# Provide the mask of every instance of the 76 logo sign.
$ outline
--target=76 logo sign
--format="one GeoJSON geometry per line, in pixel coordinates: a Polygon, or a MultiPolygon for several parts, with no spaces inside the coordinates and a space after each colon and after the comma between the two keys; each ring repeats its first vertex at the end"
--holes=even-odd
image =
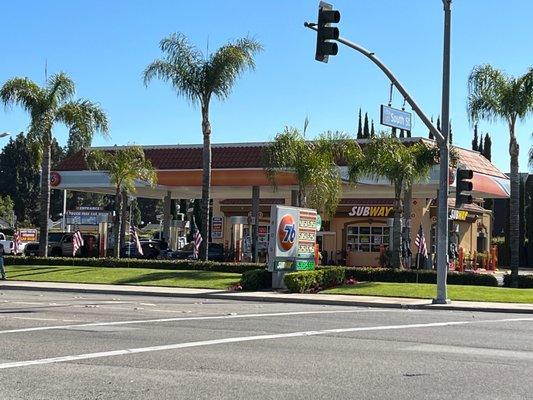
{"type": "Polygon", "coordinates": [[[278,234],[279,244],[281,248],[285,251],[289,251],[293,246],[295,242],[297,231],[295,222],[293,216],[287,213],[281,220],[278,227],[278,234]]]}

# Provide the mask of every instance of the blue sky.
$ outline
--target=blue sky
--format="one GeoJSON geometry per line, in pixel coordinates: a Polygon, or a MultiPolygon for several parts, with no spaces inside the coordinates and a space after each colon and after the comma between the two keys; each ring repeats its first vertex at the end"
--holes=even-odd
{"type": "MultiPolygon", "coordinates": [[[[248,35],[260,41],[266,50],[257,57],[255,72],[248,72],[238,81],[230,98],[224,102],[212,101],[211,116],[214,143],[269,140],[286,125],[302,126],[307,115],[310,121],[308,133],[312,136],[329,129],[355,132],[359,107],[368,112],[379,128],[379,105],[388,102],[389,83],[382,73],[360,54],[341,46],[338,55],[325,64],[314,61],[315,33],[303,27],[304,20],[315,21],[318,0],[292,0],[248,1],[242,0],[148,1],[124,0],[26,1],[1,1],[0,48],[0,83],[14,76],[26,76],[40,83],[44,81],[45,63],[49,74],[60,71],[68,73],[77,83],[77,95],[100,103],[107,112],[111,122],[111,139],[96,137],[93,145],[127,144],[180,144],[201,142],[200,110],[179,97],[164,83],[155,82],[145,89],[140,75],[148,63],[160,56],[158,41],[172,32],[183,32],[202,50],[213,50],[229,40],[248,35]]],[[[341,11],[340,34],[374,51],[397,75],[426,113],[436,118],[440,111],[442,56],[442,4],[440,0],[339,0],[332,3],[341,11]]],[[[489,63],[511,74],[523,74],[533,63],[533,2],[528,0],[455,0],[453,4],[451,116],[455,144],[470,148],[472,136],[466,113],[466,82],[473,65],[489,63]]],[[[480,132],[490,132],[493,139],[493,162],[504,171],[509,170],[508,132],[505,124],[480,123],[480,132]]],[[[10,110],[0,109],[0,131],[18,132],[27,128],[28,116],[17,107],[10,110]]],[[[533,121],[531,117],[516,128],[521,146],[520,168],[527,171],[527,153],[532,143],[533,121]]],[[[415,118],[413,136],[427,136],[427,129],[415,118]]],[[[54,132],[61,144],[66,144],[67,130],[58,126],[54,132]]],[[[402,107],[402,100],[396,91],[392,106],[402,107]]]]}

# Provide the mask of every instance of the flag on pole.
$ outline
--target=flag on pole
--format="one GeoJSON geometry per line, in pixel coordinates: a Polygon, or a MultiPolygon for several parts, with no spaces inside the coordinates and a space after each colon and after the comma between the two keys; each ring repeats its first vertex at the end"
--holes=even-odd
{"type": "Polygon", "coordinates": [[[194,259],[198,259],[200,244],[202,243],[203,239],[199,230],[196,224],[194,217],[193,218],[193,257],[194,259]]]}
{"type": "Polygon", "coordinates": [[[131,241],[135,243],[138,253],[142,256],[144,255],[140,241],[136,229],[134,225],[130,225],[130,229],[131,241]]]}
{"type": "Polygon", "coordinates": [[[19,248],[20,248],[22,244],[19,231],[16,231],[13,236],[14,249],[14,253],[15,255],[18,254],[19,248]]]}
{"type": "Polygon", "coordinates": [[[84,241],[81,233],[78,229],[73,235],[73,240],[72,238],[73,246],[73,256],[75,256],[76,252],[84,245],[84,241]]]}
{"type": "Polygon", "coordinates": [[[419,229],[419,230],[415,239],[415,244],[418,248],[418,252],[424,259],[428,257],[428,255],[426,243],[421,223],[419,229]]]}

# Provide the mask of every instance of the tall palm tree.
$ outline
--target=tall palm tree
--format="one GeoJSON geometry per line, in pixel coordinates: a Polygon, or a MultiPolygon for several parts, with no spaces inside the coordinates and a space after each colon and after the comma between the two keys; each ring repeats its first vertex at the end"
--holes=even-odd
{"type": "Polygon", "coordinates": [[[519,147],[515,133],[516,122],[525,119],[533,110],[533,68],[529,68],[527,73],[518,77],[512,77],[489,65],[475,66],[468,79],[468,89],[469,93],[467,107],[471,121],[476,124],[479,120],[495,121],[501,120],[507,123],[509,131],[510,179],[511,192],[510,201],[510,216],[509,220],[510,228],[509,241],[511,258],[510,262],[512,281],[512,286],[516,287],[518,283],[519,251],[519,173],[518,169],[519,147]]]}
{"type": "Polygon", "coordinates": [[[372,137],[364,150],[364,162],[349,167],[350,180],[355,181],[356,175],[363,171],[366,175],[376,178],[385,178],[394,186],[394,210],[392,258],[392,266],[399,269],[402,265],[401,252],[401,219],[403,211],[402,196],[416,181],[426,180],[432,167],[437,162],[438,150],[435,146],[428,146],[422,142],[405,145],[397,138],[385,135],[372,137]]]}
{"type": "Polygon", "coordinates": [[[76,135],[89,142],[97,131],[107,136],[108,128],[108,121],[105,112],[96,104],[84,99],[73,100],[75,92],[75,84],[65,73],[59,73],[51,76],[42,87],[27,78],[13,78],[4,83],[0,90],[0,101],[6,105],[18,104],[27,111],[31,117],[28,136],[36,152],[36,160],[41,163],[40,218],[40,228],[39,251],[40,255],[47,256],[48,246],[48,225],[50,202],[50,170],[51,148],[54,124],[63,123],[76,135]]]}
{"type": "Polygon", "coordinates": [[[276,175],[281,170],[287,170],[295,173],[298,184],[298,206],[303,207],[311,207],[323,212],[330,216],[334,214],[342,192],[342,180],[339,165],[347,159],[359,160],[363,157],[357,142],[345,134],[337,132],[327,132],[321,135],[315,140],[309,141],[298,129],[286,127],[284,131],[276,136],[273,142],[266,147],[263,154],[266,174],[273,186],[277,187],[276,175]]]}
{"type": "Polygon", "coordinates": [[[156,174],[150,160],[146,159],[142,147],[138,146],[130,146],[110,152],[99,150],[91,150],[87,155],[87,161],[89,168],[106,171],[110,178],[111,182],[115,188],[115,222],[113,231],[114,237],[114,256],[119,259],[121,245],[120,240],[121,224],[125,223],[122,220],[123,196],[127,196],[136,191],[135,187],[136,181],[140,180],[150,185],[154,185],[156,181],[156,174]]]}
{"type": "Polygon", "coordinates": [[[227,99],[238,77],[247,69],[255,69],[254,56],[262,50],[262,46],[255,40],[248,38],[242,38],[221,47],[213,53],[205,55],[190,43],[183,34],[175,33],[161,40],[160,49],[164,54],[164,58],[155,60],[145,69],[143,75],[145,86],[153,79],[157,78],[170,83],[179,95],[184,97],[194,104],[200,104],[202,117],[203,149],[202,209],[201,232],[204,239],[201,246],[201,258],[207,260],[209,231],[209,215],[211,172],[211,127],[209,117],[209,108],[211,99],[214,95],[221,100],[227,99]]]}

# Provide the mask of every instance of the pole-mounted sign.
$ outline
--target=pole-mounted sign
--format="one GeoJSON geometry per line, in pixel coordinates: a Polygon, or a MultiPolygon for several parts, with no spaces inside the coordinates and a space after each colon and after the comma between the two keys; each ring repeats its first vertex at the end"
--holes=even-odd
{"type": "Polygon", "coordinates": [[[317,222],[317,210],[301,208],[276,205],[271,206],[271,217],[270,234],[268,252],[268,266],[270,271],[291,270],[315,269],[314,252],[316,240],[317,222]]]}
{"type": "Polygon", "coordinates": [[[411,113],[401,110],[396,109],[385,105],[381,105],[380,116],[380,124],[408,131],[411,131],[411,122],[412,118],[411,113]]]}

